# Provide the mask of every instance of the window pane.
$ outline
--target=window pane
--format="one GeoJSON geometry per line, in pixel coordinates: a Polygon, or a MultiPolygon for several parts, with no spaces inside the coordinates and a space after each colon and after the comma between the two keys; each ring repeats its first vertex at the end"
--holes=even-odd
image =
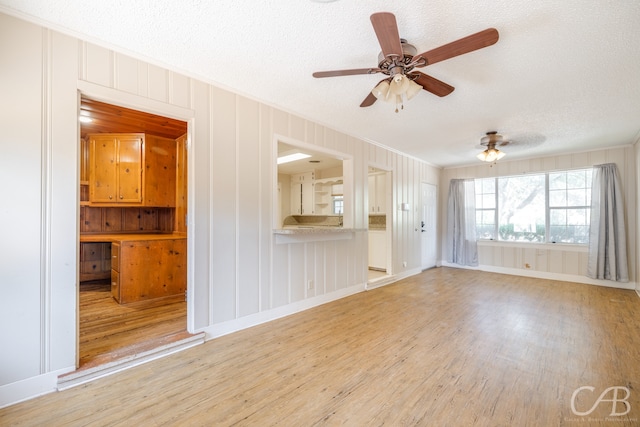
{"type": "Polygon", "coordinates": [[[567,225],[587,225],[587,209],[567,209],[567,225]]]}
{"type": "Polygon", "coordinates": [[[565,189],[566,187],[566,173],[562,172],[564,173],[550,173],[549,176],[549,188],[550,190],[559,189],[565,189]]]}
{"type": "Polygon", "coordinates": [[[482,196],[482,208],[486,208],[493,209],[495,208],[495,194],[485,194],[483,195],[482,196]]]}
{"type": "Polygon", "coordinates": [[[567,205],[567,195],[566,190],[562,189],[560,190],[550,190],[549,193],[549,203],[550,207],[559,206],[563,206],[563,207],[567,205]]]}
{"type": "Polygon", "coordinates": [[[499,195],[499,236],[501,240],[524,241],[534,241],[539,242],[544,241],[545,235],[545,175],[526,175],[528,176],[506,177],[498,179],[499,195]]]}
{"type": "Polygon", "coordinates": [[[579,171],[573,171],[567,172],[567,188],[569,189],[586,188],[586,170],[581,170],[579,171]]]}
{"type": "Polygon", "coordinates": [[[586,189],[571,189],[567,191],[568,206],[586,206],[586,189]]]}
{"type": "Polygon", "coordinates": [[[567,221],[566,214],[566,210],[564,209],[553,209],[551,210],[550,211],[550,225],[553,226],[561,225],[562,226],[566,225],[567,221]]]}

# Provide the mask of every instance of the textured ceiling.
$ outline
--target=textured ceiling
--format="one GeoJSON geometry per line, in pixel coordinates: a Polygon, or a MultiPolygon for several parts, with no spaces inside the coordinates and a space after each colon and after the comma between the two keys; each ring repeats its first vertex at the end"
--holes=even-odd
{"type": "Polygon", "coordinates": [[[475,163],[480,139],[487,131],[496,130],[515,142],[505,148],[509,159],[573,152],[634,143],[640,134],[640,2],[628,0],[562,0],[517,1],[439,0],[425,1],[339,0],[327,3],[304,0],[213,0],[167,1],[118,0],[95,2],[83,0],[0,0],[0,10],[177,70],[358,137],[418,157],[434,165],[449,166],[475,163]],[[380,78],[379,74],[313,79],[313,71],[375,67],[380,49],[368,16],[381,10],[395,13],[401,35],[422,52],[492,26],[498,30],[501,38],[495,45],[420,69],[456,88],[452,94],[441,99],[423,90],[396,114],[392,104],[378,102],[366,109],[358,106],[380,78]]]}

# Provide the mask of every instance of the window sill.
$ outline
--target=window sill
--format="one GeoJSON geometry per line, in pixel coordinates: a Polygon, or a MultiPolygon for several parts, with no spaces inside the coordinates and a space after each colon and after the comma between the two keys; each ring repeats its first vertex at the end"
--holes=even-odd
{"type": "Polygon", "coordinates": [[[570,252],[588,252],[588,244],[551,243],[526,242],[518,241],[485,240],[478,240],[478,245],[489,247],[495,246],[517,248],[551,250],[558,250],[570,252]]]}

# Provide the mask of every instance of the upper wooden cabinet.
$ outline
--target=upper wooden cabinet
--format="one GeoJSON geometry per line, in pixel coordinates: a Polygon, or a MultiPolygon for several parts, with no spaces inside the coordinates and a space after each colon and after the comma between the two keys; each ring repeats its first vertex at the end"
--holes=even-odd
{"type": "Polygon", "coordinates": [[[174,207],[176,195],[176,140],[137,133],[135,134],[89,134],[89,205],[106,206],[137,206],[174,207]]]}

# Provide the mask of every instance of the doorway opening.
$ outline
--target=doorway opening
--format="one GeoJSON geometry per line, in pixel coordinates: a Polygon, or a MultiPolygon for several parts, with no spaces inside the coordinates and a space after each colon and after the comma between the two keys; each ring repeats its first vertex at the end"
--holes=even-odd
{"type": "Polygon", "coordinates": [[[392,275],[392,250],[391,229],[393,213],[391,208],[392,190],[391,172],[371,166],[368,169],[368,279],[368,285],[378,285],[386,283],[392,275]]]}
{"type": "Polygon", "coordinates": [[[187,280],[187,122],[97,101],[83,96],[80,100],[80,146],[79,259],[77,368],[81,370],[107,364],[188,338],[186,292],[187,280]]]}
{"type": "Polygon", "coordinates": [[[435,185],[423,182],[421,184],[421,269],[424,270],[437,266],[437,188],[435,185]]]}

